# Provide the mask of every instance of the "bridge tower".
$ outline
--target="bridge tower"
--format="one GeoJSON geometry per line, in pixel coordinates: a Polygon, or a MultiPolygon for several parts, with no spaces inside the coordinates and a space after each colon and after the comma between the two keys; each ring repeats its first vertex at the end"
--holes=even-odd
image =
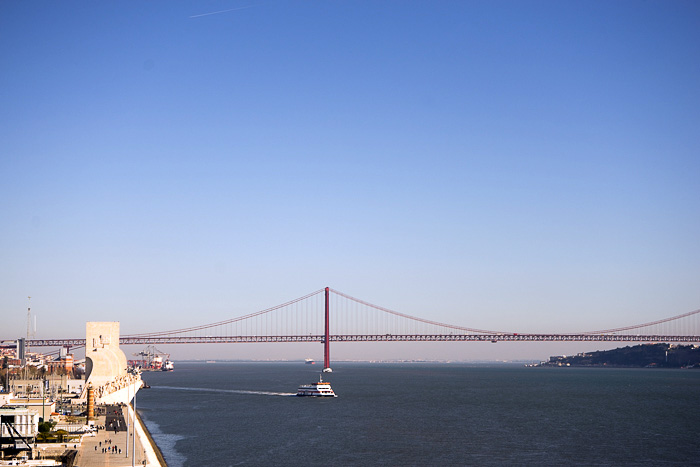
{"type": "Polygon", "coordinates": [[[329,338],[329,287],[325,287],[325,325],[324,348],[324,365],[323,372],[332,372],[332,369],[330,367],[330,361],[329,338]]]}

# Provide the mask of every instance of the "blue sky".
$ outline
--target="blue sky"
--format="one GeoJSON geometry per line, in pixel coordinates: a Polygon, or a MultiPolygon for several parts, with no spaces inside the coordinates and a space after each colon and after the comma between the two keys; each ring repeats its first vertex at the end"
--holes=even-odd
{"type": "MultiPolygon", "coordinates": [[[[700,308],[700,7],[697,2],[417,1],[330,1],[34,2],[2,1],[0,11],[0,338],[13,338],[26,332],[27,295],[38,318],[37,337],[82,337],[86,320],[119,320],[124,334],[213,322],[263,309],[327,286],[404,313],[470,327],[531,332],[582,331],[649,321],[700,308]]],[[[478,348],[443,346],[440,354],[480,357],[478,348]]],[[[502,347],[502,356],[550,353],[530,347],[502,347]]],[[[245,349],[246,353],[276,356],[286,347],[245,349]]],[[[230,347],[207,349],[207,355],[233,356],[230,347]]]]}

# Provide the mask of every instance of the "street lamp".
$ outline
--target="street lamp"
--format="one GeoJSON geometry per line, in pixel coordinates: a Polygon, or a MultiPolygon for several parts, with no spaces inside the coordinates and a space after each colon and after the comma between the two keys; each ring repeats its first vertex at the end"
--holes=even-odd
{"type": "Polygon", "coordinates": [[[45,415],[45,390],[46,382],[45,375],[41,378],[43,378],[42,383],[41,398],[42,396],[42,422],[46,422],[45,415]]]}
{"type": "Polygon", "coordinates": [[[133,434],[132,447],[132,451],[134,455],[132,457],[132,467],[135,467],[135,447],[136,435],[135,431],[136,409],[136,386],[134,386],[133,410],[134,411],[132,419],[133,426],[132,427],[133,434]]]}
{"type": "MultiPolygon", "coordinates": [[[[128,409],[128,405],[130,401],[130,385],[127,385],[127,417],[125,421],[126,427],[126,447],[125,449],[126,453],[126,457],[128,460],[129,452],[129,428],[128,409]]],[[[127,367],[127,371],[128,373],[128,369],[127,367]]]]}

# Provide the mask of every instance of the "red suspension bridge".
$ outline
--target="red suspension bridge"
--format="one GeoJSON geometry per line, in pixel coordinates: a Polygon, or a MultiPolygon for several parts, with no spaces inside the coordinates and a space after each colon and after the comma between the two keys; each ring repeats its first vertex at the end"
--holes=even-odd
{"type": "MultiPolygon", "coordinates": [[[[375,305],[326,287],[288,302],[263,310],[219,322],[173,330],[120,336],[121,345],[139,344],[261,343],[282,342],[319,342],[324,344],[324,369],[330,367],[330,342],[427,341],[484,341],[488,342],[511,341],[592,341],[700,343],[700,310],[646,323],[610,329],[573,333],[524,333],[486,330],[442,323],[405,314],[375,305]]],[[[52,346],[80,347],[85,345],[85,339],[32,339],[27,342],[29,347],[52,346]]]]}

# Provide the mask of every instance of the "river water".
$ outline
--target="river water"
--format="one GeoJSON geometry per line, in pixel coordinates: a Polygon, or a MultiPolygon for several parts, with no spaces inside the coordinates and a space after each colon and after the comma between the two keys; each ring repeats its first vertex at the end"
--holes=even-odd
{"type": "Polygon", "coordinates": [[[590,465],[700,465],[700,370],[577,368],[534,368],[457,364],[401,364],[335,363],[333,373],[324,375],[339,397],[332,399],[294,397],[297,385],[317,381],[320,367],[301,363],[179,363],[173,373],[144,373],[143,378],[152,388],[138,392],[137,407],[170,467],[254,465],[590,465]]]}

